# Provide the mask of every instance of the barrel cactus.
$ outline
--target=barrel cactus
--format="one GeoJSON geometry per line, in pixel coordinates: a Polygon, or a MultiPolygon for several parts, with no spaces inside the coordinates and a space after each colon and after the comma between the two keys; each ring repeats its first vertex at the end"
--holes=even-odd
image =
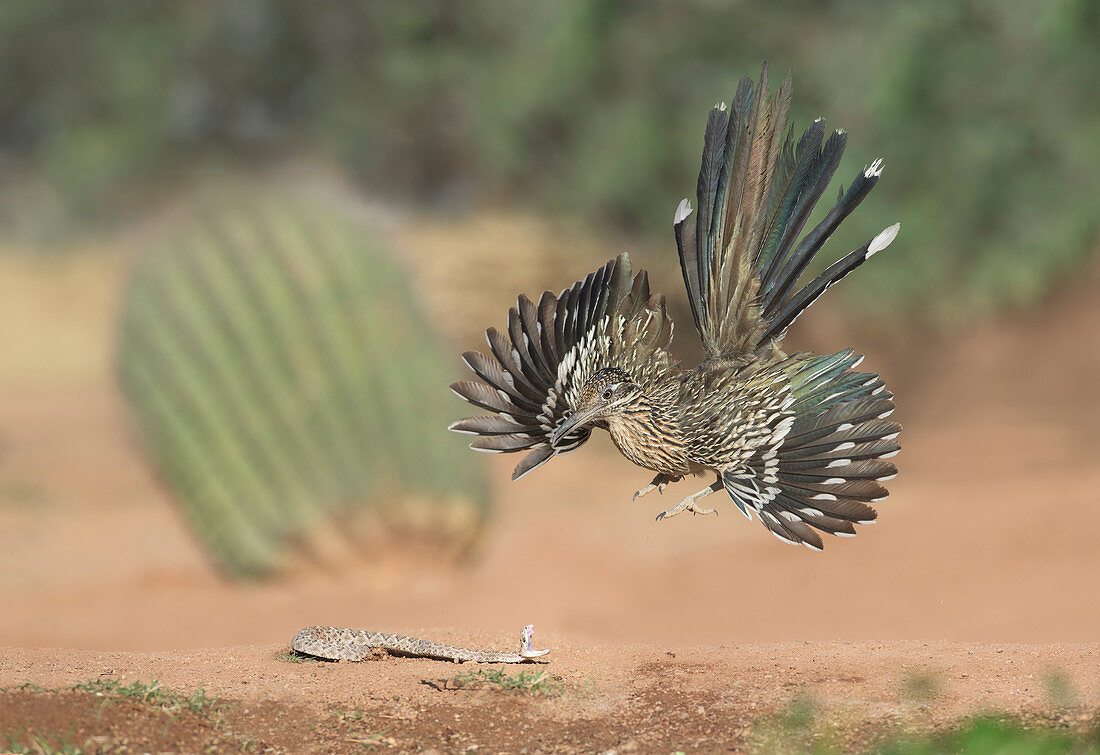
{"type": "Polygon", "coordinates": [[[369,551],[415,534],[450,549],[470,545],[487,512],[487,487],[481,467],[472,464],[445,429],[453,414],[444,353],[400,266],[380,248],[376,233],[345,212],[301,197],[271,196],[241,204],[209,202],[177,223],[136,262],[124,298],[118,331],[117,373],[145,446],[196,532],[223,569],[233,575],[265,575],[300,559],[327,561],[350,548],[369,551]]]}

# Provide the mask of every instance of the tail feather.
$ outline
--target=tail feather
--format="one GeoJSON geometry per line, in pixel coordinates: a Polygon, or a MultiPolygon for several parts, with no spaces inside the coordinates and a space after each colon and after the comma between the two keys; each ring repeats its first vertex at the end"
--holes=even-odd
{"type": "MultiPolygon", "coordinates": [[[[815,149],[806,157],[812,160],[804,180],[798,187],[799,193],[786,225],[782,230],[782,235],[773,260],[773,273],[762,278],[762,295],[765,313],[775,300],[784,297],[790,289],[792,271],[797,269],[799,273],[809,259],[799,257],[791,250],[797,238],[838,167],[846,146],[847,134],[838,130],[832,133],[819,150],[815,149]]],[[[824,131],[824,120],[819,122],[824,131]]]]}
{"type": "Polygon", "coordinates": [[[743,78],[730,106],[718,105],[709,114],[697,187],[697,213],[692,221],[689,201],[682,201],[674,214],[675,238],[693,317],[709,358],[748,362],[755,353],[781,338],[795,318],[831,285],[858,266],[897,234],[896,226],[879,235],[863,249],[850,254],[800,291],[795,288],[809,264],[841,222],[858,206],[876,184],[882,168],[881,159],[859,173],[825,218],[798,241],[801,233],[839,166],[848,137],[839,129],[826,137],[825,120],[815,120],[794,144],[788,122],[791,94],[789,73],[772,100],[768,86],[768,69],[765,63],[758,84],[743,78]]]}
{"type": "Polygon", "coordinates": [[[674,232],[683,276],[694,323],[698,332],[703,333],[703,326],[700,319],[702,294],[699,272],[700,260],[696,242],[696,222],[688,222],[693,212],[689,200],[685,198],[679,204],[674,214],[674,232]]]}
{"type": "Polygon", "coordinates": [[[757,256],[756,265],[758,275],[763,282],[772,279],[783,260],[780,250],[793,227],[792,218],[822,147],[826,125],[824,119],[817,119],[801,134],[796,148],[792,150],[788,142],[786,151],[791,161],[789,166],[779,166],[782,171],[790,170],[789,180],[779,183],[773,191],[775,208],[764,243],[757,256]]]}
{"type": "MultiPolygon", "coordinates": [[[[725,263],[740,264],[739,260],[745,259],[750,249],[754,252],[765,215],[765,205],[776,158],[774,133],[778,122],[781,130],[785,127],[786,115],[782,102],[784,98],[783,86],[789,90],[789,74],[773,105],[768,96],[768,67],[764,64],[754,98],[751,89],[744,104],[737,107],[739,132],[736,136],[736,152],[733,138],[728,139],[728,151],[735,156],[729,164],[732,184],[725,197],[727,222],[722,223],[721,246],[725,263]]],[[[731,276],[722,276],[727,282],[731,276]]],[[[733,132],[731,121],[730,137],[733,132]]]]}
{"type": "Polygon", "coordinates": [[[792,77],[789,71],[778,91],[772,112],[762,109],[762,117],[770,117],[768,145],[765,158],[757,165],[759,191],[756,202],[752,205],[753,223],[745,248],[736,252],[737,258],[751,254],[753,261],[761,248],[772,219],[778,191],[777,186],[789,183],[789,175],[795,170],[794,153],[791,143],[792,129],[787,125],[791,100],[792,77]]]}
{"type": "MultiPolygon", "coordinates": [[[[707,246],[712,275],[718,275],[726,256],[721,253],[729,243],[733,228],[737,225],[735,216],[745,189],[745,183],[748,179],[748,162],[754,143],[754,120],[761,102],[766,97],[757,97],[748,79],[742,81],[729,110],[723,150],[723,164],[718,183],[713,195],[714,212],[708,233],[707,246]]],[[[766,91],[766,67],[761,76],[760,92],[766,91]]]]}
{"type": "Polygon", "coordinates": [[[893,240],[900,229],[900,224],[893,224],[865,244],[831,265],[816,278],[787,300],[772,317],[764,334],[763,339],[779,338],[793,322],[831,286],[846,276],[876,253],[887,247],[893,240]]]}
{"type": "Polygon", "coordinates": [[[800,276],[808,263],[845,218],[860,204],[876,183],[882,169],[882,161],[878,160],[858,175],[845,193],[841,188],[837,203],[828,214],[811,232],[807,234],[788,257],[776,285],[781,288],[790,288],[800,276]]]}
{"type": "MultiPolygon", "coordinates": [[[[702,247],[698,260],[699,269],[697,273],[700,283],[700,290],[705,298],[709,292],[714,263],[712,226],[716,209],[714,199],[716,195],[724,162],[724,156],[729,118],[729,111],[724,104],[711,110],[704,137],[704,149],[697,189],[699,200],[699,213],[696,220],[696,243],[702,247]]],[[[706,311],[700,301],[700,314],[705,315],[706,311]]],[[[705,326],[709,327],[708,318],[704,317],[705,326]]]]}

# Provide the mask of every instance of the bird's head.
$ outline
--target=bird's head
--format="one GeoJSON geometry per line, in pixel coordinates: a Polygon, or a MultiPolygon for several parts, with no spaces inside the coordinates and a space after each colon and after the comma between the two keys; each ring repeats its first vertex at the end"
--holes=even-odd
{"type": "Polygon", "coordinates": [[[576,408],[551,435],[550,440],[552,446],[556,445],[559,440],[572,430],[588,425],[604,423],[610,418],[638,409],[643,398],[642,388],[624,371],[618,368],[603,368],[594,373],[582,386],[576,408]]]}

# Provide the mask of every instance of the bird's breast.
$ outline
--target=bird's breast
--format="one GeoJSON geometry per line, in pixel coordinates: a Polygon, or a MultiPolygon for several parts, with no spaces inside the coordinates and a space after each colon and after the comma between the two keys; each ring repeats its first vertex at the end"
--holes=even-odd
{"type": "Polygon", "coordinates": [[[624,456],[637,465],[658,472],[675,476],[680,476],[688,471],[688,466],[677,428],[658,413],[646,411],[616,416],[608,419],[607,427],[615,445],[624,456]]]}

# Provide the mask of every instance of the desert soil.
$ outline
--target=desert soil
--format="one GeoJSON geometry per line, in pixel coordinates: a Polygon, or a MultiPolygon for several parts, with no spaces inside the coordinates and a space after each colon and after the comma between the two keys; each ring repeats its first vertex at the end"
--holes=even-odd
{"type": "MultiPolygon", "coordinates": [[[[507,674],[547,675],[534,693],[463,684],[473,665],[404,658],[354,663],[287,662],[284,644],[154,652],[120,652],[40,649],[7,649],[0,671],[0,686],[28,680],[53,692],[22,688],[0,692],[0,731],[10,732],[30,721],[34,731],[64,735],[77,746],[98,735],[102,744],[121,742],[166,750],[335,751],[358,752],[365,746],[397,751],[579,752],[602,751],[677,752],[800,747],[813,740],[857,748],[887,734],[942,726],[974,711],[995,710],[1078,731],[1094,725],[1100,694],[1100,649],[1095,644],[1055,645],[924,642],[860,643],[839,642],[695,645],[580,642],[551,633],[542,640],[554,649],[546,663],[503,667],[507,674]],[[129,699],[63,690],[78,684],[102,679],[159,680],[166,689],[203,692],[221,702],[202,715],[187,711],[167,713],[129,699]],[[808,706],[812,720],[784,732],[784,721],[799,705],[808,706]],[[1072,693],[1062,704],[1051,697],[1072,693]]],[[[417,628],[419,634],[472,645],[510,646],[512,638],[500,633],[417,628]]]]}
{"type": "MultiPolygon", "coordinates": [[[[515,484],[508,482],[511,458],[490,460],[498,508],[478,551],[460,566],[405,551],[342,556],[269,583],[231,584],[214,572],[136,446],[111,378],[109,342],[123,264],[118,254],[91,254],[48,262],[2,258],[0,306],[0,346],[0,733],[71,733],[71,741],[188,751],[262,744],[279,749],[356,750],[361,744],[403,750],[696,750],[752,747],[781,713],[806,700],[840,728],[814,734],[855,744],[889,727],[941,725],[978,710],[999,709],[1089,727],[1100,707],[1100,433],[1100,346],[1095,274],[1035,313],[969,329],[956,340],[863,345],[900,398],[897,417],[906,427],[898,477],[876,523],[851,540],[829,540],[823,555],[781,544],[727,505],[719,516],[654,522],[653,515],[695,488],[690,480],[659,496],[630,501],[647,477],[599,441],[515,484]],[[521,625],[534,622],[539,644],[555,648],[548,663],[522,669],[546,673],[552,694],[517,693],[443,683],[470,668],[420,659],[394,659],[360,664],[290,663],[280,654],[298,627],[327,624],[407,632],[463,644],[512,648],[521,625]],[[185,694],[201,688],[221,701],[215,712],[162,713],[132,699],[67,690],[75,684],[104,679],[152,682],[185,694]]],[[[826,309],[798,336],[818,351],[841,349],[851,340],[826,309]]]]}

